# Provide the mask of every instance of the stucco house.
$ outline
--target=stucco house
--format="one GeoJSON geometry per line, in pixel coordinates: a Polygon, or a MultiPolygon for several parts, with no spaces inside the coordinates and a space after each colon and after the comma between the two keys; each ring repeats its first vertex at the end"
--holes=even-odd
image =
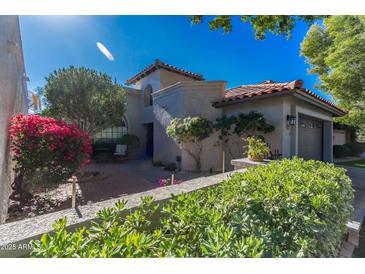
{"type": "MultiPolygon", "coordinates": [[[[272,151],[285,157],[290,157],[297,155],[306,159],[316,159],[331,162],[332,158],[333,127],[332,118],[346,114],[331,102],[324,99],[304,87],[303,81],[299,80],[280,83],[268,80],[252,85],[244,85],[227,89],[225,80],[205,80],[202,75],[187,71],[165,63],[157,59],[155,62],[125,82],[126,86],[127,98],[127,109],[121,127],[109,129],[109,136],[119,136],[126,133],[137,135],[140,140],[140,147],[131,152],[133,157],[151,156],[155,162],[170,163],[176,163],[184,170],[194,170],[194,162],[185,152],[180,150],[178,146],[165,132],[172,118],[176,117],[201,116],[213,121],[224,114],[228,116],[253,110],[263,113],[266,121],[276,127],[273,132],[264,136],[272,151]]],[[[222,147],[217,140],[217,135],[214,135],[203,141],[202,164],[202,170],[221,171],[221,163],[222,147]]],[[[231,158],[238,158],[243,156],[242,140],[237,137],[232,137],[229,143],[231,153],[226,153],[226,170],[231,169],[230,162],[231,158]]]]}

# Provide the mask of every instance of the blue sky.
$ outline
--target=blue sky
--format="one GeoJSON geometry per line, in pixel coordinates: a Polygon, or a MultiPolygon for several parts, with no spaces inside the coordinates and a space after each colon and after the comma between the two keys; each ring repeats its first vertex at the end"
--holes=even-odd
{"type": "Polygon", "coordinates": [[[299,54],[300,44],[309,28],[305,23],[299,22],[296,26],[290,41],[285,37],[268,34],[267,39],[263,41],[258,41],[254,39],[253,31],[250,25],[241,23],[237,16],[233,21],[233,33],[225,34],[221,31],[210,31],[206,22],[202,25],[192,26],[187,16],[21,16],[20,20],[26,68],[30,81],[29,86],[31,90],[38,86],[43,86],[47,75],[56,69],[72,65],[89,67],[108,74],[122,84],[129,78],[151,63],[157,58],[165,62],[190,71],[204,75],[207,80],[226,80],[229,87],[260,82],[270,79],[276,81],[291,81],[297,79],[304,80],[305,86],[323,96],[324,94],[315,90],[314,85],[317,80],[316,76],[307,74],[308,66],[299,54]],[[98,41],[103,43],[114,56],[114,62],[109,61],[95,46],[98,41]]]}

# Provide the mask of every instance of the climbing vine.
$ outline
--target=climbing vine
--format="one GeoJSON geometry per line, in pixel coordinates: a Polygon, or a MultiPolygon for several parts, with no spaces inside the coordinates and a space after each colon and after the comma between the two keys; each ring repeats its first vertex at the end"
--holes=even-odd
{"type": "Polygon", "coordinates": [[[233,158],[233,154],[229,145],[228,144],[230,136],[234,134],[242,138],[242,135],[250,131],[255,131],[259,132],[268,133],[273,132],[275,128],[271,125],[267,123],[262,113],[254,111],[250,111],[248,114],[241,113],[236,116],[233,115],[228,117],[224,115],[220,118],[216,119],[216,122],[213,126],[215,130],[219,132],[219,136],[218,137],[221,143],[233,158]]]}
{"type": "Polygon", "coordinates": [[[236,116],[233,115],[228,117],[225,115],[216,119],[215,124],[205,118],[199,117],[176,118],[172,120],[166,131],[167,135],[176,141],[180,148],[185,151],[195,160],[196,170],[200,171],[201,167],[201,156],[203,148],[201,141],[209,137],[214,131],[219,133],[218,137],[219,141],[230,154],[233,158],[233,154],[228,144],[230,136],[234,134],[241,137],[245,133],[249,131],[255,131],[269,133],[274,130],[274,126],[267,123],[262,113],[252,111],[246,114],[241,113],[236,116]]]}

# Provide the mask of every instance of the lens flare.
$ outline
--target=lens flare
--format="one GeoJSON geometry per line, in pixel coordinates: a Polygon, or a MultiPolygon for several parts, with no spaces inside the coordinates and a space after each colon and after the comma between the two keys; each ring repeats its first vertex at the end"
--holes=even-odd
{"type": "Polygon", "coordinates": [[[103,53],[105,57],[109,59],[110,61],[114,61],[114,57],[113,56],[109,51],[102,43],[98,42],[96,44],[99,50],[103,53]]]}

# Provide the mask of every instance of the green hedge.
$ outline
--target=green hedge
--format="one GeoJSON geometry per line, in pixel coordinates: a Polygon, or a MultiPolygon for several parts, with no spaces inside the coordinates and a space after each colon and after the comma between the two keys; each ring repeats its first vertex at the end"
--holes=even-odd
{"type": "Polygon", "coordinates": [[[82,228],[74,232],[68,232],[65,227],[67,221],[61,220],[55,224],[54,235],[43,235],[41,240],[33,242],[35,248],[31,256],[38,257],[332,257],[337,256],[348,219],[352,211],[353,193],[350,180],[345,174],[345,170],[319,161],[305,161],[296,158],[276,161],[268,165],[251,168],[245,173],[236,173],[229,179],[215,186],[175,196],[160,208],[154,204],[151,197],[144,198],[140,207],[126,215],[120,214],[124,209],[124,203],[120,202],[113,208],[106,208],[99,213],[100,219],[88,229],[82,228]],[[158,223],[151,223],[152,218],[158,223]]]}
{"type": "Polygon", "coordinates": [[[333,153],[335,158],[339,158],[349,156],[358,156],[362,154],[365,150],[365,144],[357,143],[347,143],[349,144],[339,145],[334,145],[333,148],[333,153]]]}

